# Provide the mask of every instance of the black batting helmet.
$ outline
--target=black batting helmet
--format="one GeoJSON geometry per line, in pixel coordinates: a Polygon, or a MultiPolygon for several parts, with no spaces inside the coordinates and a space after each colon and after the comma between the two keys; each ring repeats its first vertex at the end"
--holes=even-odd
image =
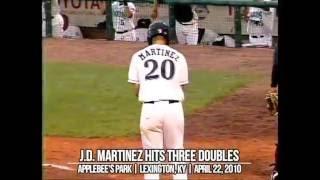
{"type": "Polygon", "coordinates": [[[160,35],[167,39],[167,46],[169,43],[169,28],[167,24],[163,22],[155,22],[153,23],[149,26],[147,38],[149,46],[150,45],[152,44],[152,38],[158,35],[160,35]]]}

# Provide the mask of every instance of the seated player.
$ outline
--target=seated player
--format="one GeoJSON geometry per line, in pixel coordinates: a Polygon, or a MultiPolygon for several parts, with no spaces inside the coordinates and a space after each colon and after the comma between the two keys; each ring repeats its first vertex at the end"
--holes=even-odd
{"type": "Polygon", "coordinates": [[[235,40],[231,37],[227,35],[220,35],[216,33],[210,29],[205,29],[203,36],[199,44],[204,45],[211,45],[220,46],[231,47],[235,47],[235,40]]]}
{"type": "Polygon", "coordinates": [[[63,37],[65,38],[78,39],[82,39],[83,37],[82,33],[79,27],[78,26],[74,26],[69,24],[69,20],[68,16],[67,16],[64,14],[62,14],[62,16],[64,20],[63,33],[63,37]]]}

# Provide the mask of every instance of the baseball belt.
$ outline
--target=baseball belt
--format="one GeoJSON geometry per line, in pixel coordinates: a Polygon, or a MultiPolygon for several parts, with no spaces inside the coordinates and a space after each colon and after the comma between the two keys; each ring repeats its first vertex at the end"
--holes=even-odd
{"type": "Polygon", "coordinates": [[[180,101],[176,100],[160,100],[158,101],[152,101],[142,102],[145,104],[155,104],[153,103],[163,101],[167,101],[170,103],[168,104],[177,103],[180,101]]]}
{"type": "Polygon", "coordinates": [[[126,33],[133,30],[134,29],[129,29],[131,30],[120,31],[116,31],[117,34],[121,34],[126,33]]]}
{"type": "Polygon", "coordinates": [[[180,24],[185,25],[193,25],[193,23],[184,23],[180,22],[180,24]]]}

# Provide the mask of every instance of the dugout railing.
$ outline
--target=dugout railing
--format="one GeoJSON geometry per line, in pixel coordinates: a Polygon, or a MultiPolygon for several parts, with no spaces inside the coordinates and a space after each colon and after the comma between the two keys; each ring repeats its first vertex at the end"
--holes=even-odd
{"type": "MultiPolygon", "coordinates": [[[[273,8],[278,8],[278,1],[246,0],[161,0],[159,4],[168,6],[168,20],[170,28],[170,35],[171,39],[176,39],[175,30],[175,18],[173,14],[173,5],[176,3],[182,3],[198,5],[217,6],[233,7],[233,26],[234,30],[231,32],[217,32],[220,34],[229,34],[234,38],[236,43],[236,47],[241,47],[241,44],[247,36],[243,31],[243,18],[244,20],[243,8],[248,7],[273,8]]],[[[45,7],[45,13],[46,17],[51,17],[49,18],[45,18],[46,24],[46,37],[52,37],[52,32],[51,19],[52,18],[51,13],[51,8],[52,0],[43,0],[45,7]]],[[[108,40],[113,40],[114,36],[114,32],[112,20],[112,13],[111,8],[106,8],[106,21],[105,38],[108,40]]],[[[151,5],[155,1],[151,0],[129,0],[129,2],[138,3],[143,3],[151,5]]],[[[111,7],[113,0],[98,0],[106,2],[106,7],[111,7]]],[[[276,37],[277,35],[277,31],[274,35],[276,37]]],[[[93,1],[91,0],[85,0],[88,1],[93,1]]],[[[212,23],[211,21],[207,23],[212,23]]]]}

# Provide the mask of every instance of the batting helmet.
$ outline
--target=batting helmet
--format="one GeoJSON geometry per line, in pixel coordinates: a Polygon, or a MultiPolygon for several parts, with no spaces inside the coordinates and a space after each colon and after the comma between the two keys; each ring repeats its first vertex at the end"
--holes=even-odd
{"type": "Polygon", "coordinates": [[[168,25],[165,24],[167,23],[161,22],[157,22],[153,23],[149,26],[147,38],[149,46],[150,45],[152,44],[152,38],[158,35],[160,35],[164,37],[167,41],[167,45],[169,45],[169,29],[168,25]]]}

